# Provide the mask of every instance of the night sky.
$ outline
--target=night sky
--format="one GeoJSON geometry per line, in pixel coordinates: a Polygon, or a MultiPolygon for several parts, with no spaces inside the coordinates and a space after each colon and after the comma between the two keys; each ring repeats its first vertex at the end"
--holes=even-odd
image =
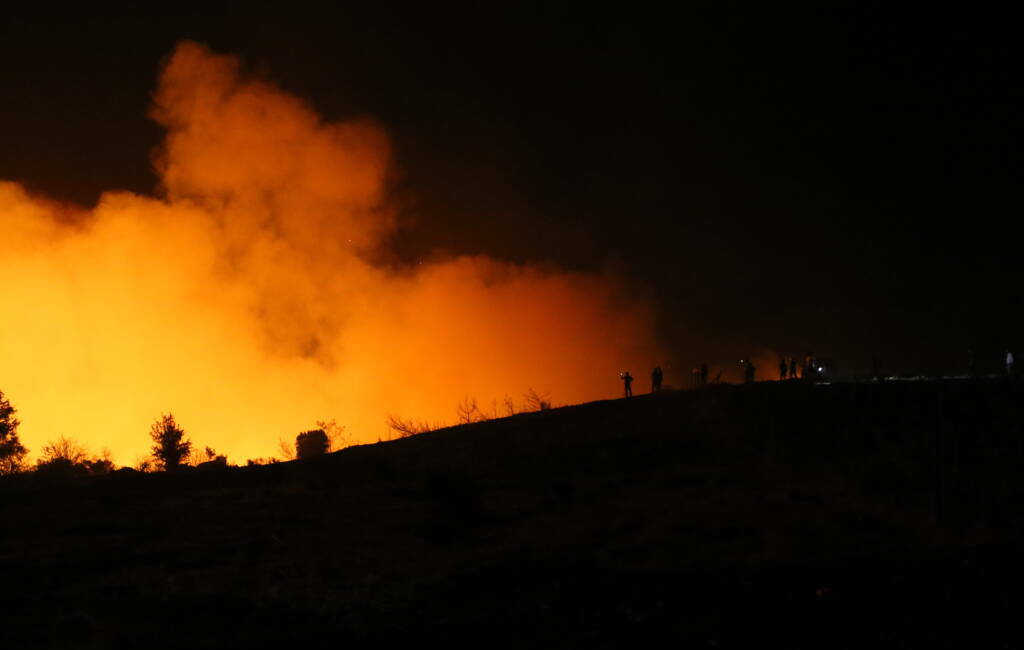
{"type": "Polygon", "coordinates": [[[713,14],[681,5],[671,12],[630,3],[606,10],[550,4],[501,9],[454,5],[400,11],[370,3],[324,12],[292,3],[246,3],[209,3],[190,12],[173,5],[154,15],[106,12],[97,4],[71,11],[40,3],[0,20],[0,177],[53,197],[90,205],[108,188],[158,192],[148,158],[164,133],[146,117],[161,62],[181,39],[192,39],[240,59],[330,119],[369,115],[389,131],[396,149],[395,197],[403,224],[395,249],[403,261],[444,253],[483,253],[511,260],[549,262],[564,268],[616,273],[659,307],[661,333],[674,355],[666,364],[677,379],[703,359],[722,364],[765,350],[798,357],[810,350],[848,373],[864,372],[875,355],[882,372],[958,372],[966,369],[967,349],[974,345],[982,369],[997,371],[1007,345],[1016,352],[1024,337],[1020,266],[1021,93],[1015,21],[997,13],[894,12],[883,5],[810,13],[731,9],[713,14]]]}

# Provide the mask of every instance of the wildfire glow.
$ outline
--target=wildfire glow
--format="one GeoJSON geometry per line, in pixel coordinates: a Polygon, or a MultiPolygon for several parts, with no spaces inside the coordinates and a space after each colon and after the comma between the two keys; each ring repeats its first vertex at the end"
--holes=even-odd
{"type": "Polygon", "coordinates": [[[641,378],[661,356],[654,336],[651,310],[606,278],[474,257],[447,258],[409,267],[380,264],[396,223],[386,195],[390,161],[389,137],[370,120],[324,123],[309,107],[270,84],[241,74],[238,61],[187,41],[179,45],[162,72],[151,116],[169,132],[155,162],[161,181],[159,196],[106,192],[92,210],[78,210],[29,194],[17,184],[0,182],[0,292],[6,313],[0,324],[0,388],[19,410],[21,441],[33,451],[62,434],[97,450],[108,446],[118,463],[130,463],[149,452],[148,426],[162,412],[172,411],[197,444],[213,446],[234,461],[275,454],[278,438],[291,439],[318,419],[334,418],[347,427],[351,442],[375,441],[386,432],[387,413],[433,421],[453,421],[456,404],[468,394],[483,406],[532,387],[563,403],[617,396],[619,371],[628,369],[641,378]]]}

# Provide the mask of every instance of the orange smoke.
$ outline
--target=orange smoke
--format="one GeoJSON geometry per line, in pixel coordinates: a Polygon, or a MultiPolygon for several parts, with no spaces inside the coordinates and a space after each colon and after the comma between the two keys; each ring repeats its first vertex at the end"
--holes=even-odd
{"type": "Polygon", "coordinates": [[[377,263],[396,224],[387,200],[390,148],[386,133],[369,119],[328,124],[301,102],[264,81],[243,76],[238,61],[188,42],[180,44],[162,72],[151,116],[169,131],[155,162],[161,179],[161,198],[109,191],[88,211],[77,211],[28,194],[17,184],[0,182],[0,292],[7,315],[0,323],[0,387],[19,410],[22,442],[33,451],[62,434],[98,450],[107,446],[120,464],[148,454],[150,422],[170,410],[197,444],[213,446],[234,461],[275,454],[278,438],[291,439],[319,419],[333,418],[347,427],[351,442],[372,441],[385,434],[387,413],[431,421],[454,421],[455,406],[467,395],[483,406],[533,387],[563,404],[618,395],[621,369],[641,377],[663,358],[654,337],[652,311],[606,278],[478,257],[460,257],[400,268],[377,263]]]}

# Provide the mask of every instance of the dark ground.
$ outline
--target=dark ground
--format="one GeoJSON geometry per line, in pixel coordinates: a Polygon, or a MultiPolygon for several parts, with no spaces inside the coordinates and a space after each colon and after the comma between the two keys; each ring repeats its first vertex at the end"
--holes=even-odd
{"type": "Polygon", "coordinates": [[[884,648],[915,647],[1022,647],[1024,500],[1021,383],[981,379],[820,385],[769,382],[747,387],[722,386],[568,407],[349,449],[310,461],[165,475],[128,473],[63,483],[16,477],[0,481],[0,643],[1,647],[351,647],[436,644],[483,647],[747,647],[884,648]]]}

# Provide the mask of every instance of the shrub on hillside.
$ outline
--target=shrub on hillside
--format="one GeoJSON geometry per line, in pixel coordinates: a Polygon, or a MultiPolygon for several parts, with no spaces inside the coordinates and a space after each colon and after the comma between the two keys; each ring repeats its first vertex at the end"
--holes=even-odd
{"type": "Polygon", "coordinates": [[[435,426],[425,421],[406,420],[400,417],[392,415],[388,415],[386,423],[389,428],[403,438],[412,436],[432,431],[440,427],[435,426]]]}
{"type": "Polygon", "coordinates": [[[246,466],[249,467],[269,465],[276,464],[280,461],[276,458],[272,457],[266,458],[261,457],[253,459],[251,458],[246,460],[246,466]]]}
{"type": "Polygon", "coordinates": [[[296,438],[295,444],[296,454],[296,458],[302,459],[325,454],[330,450],[330,441],[325,431],[321,429],[316,429],[300,433],[296,438]]]}
{"type": "Polygon", "coordinates": [[[214,467],[225,467],[228,465],[226,456],[222,454],[218,454],[216,450],[207,445],[204,449],[200,450],[194,446],[191,450],[186,463],[192,466],[205,468],[214,467]]]}
{"type": "Polygon", "coordinates": [[[531,387],[523,396],[524,411],[543,411],[551,409],[552,405],[549,393],[540,394],[531,387]]]}
{"type": "Polygon", "coordinates": [[[201,462],[196,465],[197,469],[220,469],[228,467],[226,456],[218,455],[208,460],[201,462]]]}
{"type": "Polygon", "coordinates": [[[83,446],[68,438],[62,437],[45,445],[42,450],[42,457],[36,462],[35,473],[39,476],[49,478],[67,479],[108,473],[115,468],[109,457],[109,452],[105,452],[101,457],[92,457],[83,446]]]}

